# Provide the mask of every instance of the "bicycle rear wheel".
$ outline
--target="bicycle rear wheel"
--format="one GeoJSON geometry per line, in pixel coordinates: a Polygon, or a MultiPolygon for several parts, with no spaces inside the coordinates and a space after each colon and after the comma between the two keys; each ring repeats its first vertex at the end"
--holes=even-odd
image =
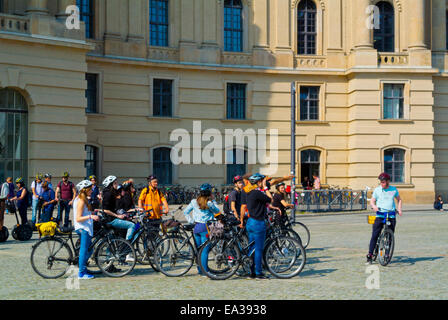
{"type": "MultiPolygon", "coordinates": [[[[96,263],[94,256],[94,254],[92,254],[86,263],[87,273],[95,275],[95,274],[99,274],[103,272],[101,270],[96,263]]],[[[79,254],[80,244],[80,240],[79,237],[77,241],[76,241],[74,249],[75,249],[76,262],[75,264],[79,265],[79,254]]],[[[92,248],[93,253],[96,251],[97,245],[92,248]]]]}
{"type": "Polygon", "coordinates": [[[95,260],[98,266],[104,274],[110,277],[122,277],[130,273],[134,268],[136,264],[136,253],[133,247],[129,241],[119,238],[114,238],[110,239],[106,239],[100,243],[95,253],[95,260]]]}
{"type": "Polygon", "coordinates": [[[140,234],[135,243],[138,262],[144,265],[150,265],[154,271],[159,272],[159,270],[155,263],[154,256],[157,245],[162,239],[158,233],[152,232],[148,233],[144,232],[140,234]]]}
{"type": "Polygon", "coordinates": [[[296,239],[286,236],[281,236],[273,239],[266,247],[264,253],[268,271],[276,277],[279,278],[286,279],[291,278],[299,274],[303,269],[306,262],[306,252],[302,245],[296,239]]]}
{"type": "Polygon", "coordinates": [[[181,236],[169,236],[158,243],[154,256],[155,265],[163,274],[169,277],[178,277],[187,273],[191,268],[195,260],[195,255],[193,247],[187,239],[181,236]]]}
{"type": "Polygon", "coordinates": [[[45,238],[40,240],[33,246],[30,259],[33,270],[42,277],[46,279],[55,279],[64,275],[72,263],[73,255],[71,248],[62,240],[57,238],[45,238]]]}
{"type": "Polygon", "coordinates": [[[385,229],[383,233],[382,232],[381,237],[379,241],[378,256],[378,260],[381,265],[384,266],[388,265],[391,261],[394,249],[394,236],[393,232],[389,229],[385,229]]]}
{"type": "Polygon", "coordinates": [[[216,280],[224,280],[229,278],[234,275],[240,266],[241,256],[240,250],[239,250],[237,245],[226,239],[213,239],[215,240],[210,240],[204,243],[198,253],[198,260],[201,271],[211,279],[216,280]],[[201,257],[204,253],[207,258],[207,265],[203,266],[201,257]]]}

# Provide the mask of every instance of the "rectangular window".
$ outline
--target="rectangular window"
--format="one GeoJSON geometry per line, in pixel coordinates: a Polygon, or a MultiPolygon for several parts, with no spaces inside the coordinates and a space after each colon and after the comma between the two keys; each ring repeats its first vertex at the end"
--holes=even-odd
{"type": "Polygon", "coordinates": [[[300,121],[313,120],[319,120],[319,97],[320,87],[316,86],[300,86],[300,121]]]}
{"type": "Polygon", "coordinates": [[[87,85],[87,89],[85,95],[87,99],[87,104],[86,113],[98,113],[98,100],[97,102],[98,94],[98,75],[96,74],[91,74],[87,73],[86,76],[87,85]]]}
{"type": "Polygon", "coordinates": [[[233,178],[238,175],[243,176],[247,171],[247,151],[239,149],[235,149],[226,151],[227,172],[227,179],[226,184],[233,184],[233,178]]]}
{"type": "Polygon", "coordinates": [[[405,180],[404,167],[405,169],[405,151],[401,149],[393,148],[395,149],[389,149],[384,151],[384,171],[391,176],[391,182],[396,183],[403,183],[405,180]]]}
{"type": "Polygon", "coordinates": [[[168,33],[169,29],[168,10],[168,0],[150,0],[150,45],[155,46],[168,46],[168,33]]]}
{"type": "Polygon", "coordinates": [[[404,89],[404,84],[384,84],[383,93],[383,119],[404,119],[404,99],[403,95],[404,89]]]}
{"type": "Polygon", "coordinates": [[[243,9],[240,1],[226,1],[224,9],[224,50],[234,52],[243,52],[243,28],[242,11],[243,9]]]}
{"type": "Polygon", "coordinates": [[[85,148],[87,156],[85,162],[86,173],[86,177],[88,177],[92,175],[97,175],[97,165],[98,161],[97,148],[93,146],[89,145],[86,145],[85,148]]]}
{"type": "Polygon", "coordinates": [[[227,83],[227,119],[246,119],[246,84],[234,83],[227,83]]]}
{"type": "Polygon", "coordinates": [[[173,89],[173,81],[164,79],[154,79],[153,84],[153,116],[172,117],[172,105],[173,95],[172,97],[173,89]]]}
{"type": "Polygon", "coordinates": [[[446,22],[445,20],[446,24],[446,31],[447,29],[446,36],[446,50],[448,50],[448,11],[446,11],[446,22]]]}
{"type": "Polygon", "coordinates": [[[153,150],[153,173],[157,178],[159,184],[164,185],[168,185],[172,184],[173,178],[173,165],[170,157],[171,149],[163,147],[153,150]]]}
{"type": "Polygon", "coordinates": [[[80,10],[80,18],[85,24],[86,38],[91,39],[95,38],[94,37],[94,0],[76,0],[76,4],[80,10]]]}
{"type": "Polygon", "coordinates": [[[4,5],[3,0],[0,0],[0,13],[4,13],[4,5]]]}

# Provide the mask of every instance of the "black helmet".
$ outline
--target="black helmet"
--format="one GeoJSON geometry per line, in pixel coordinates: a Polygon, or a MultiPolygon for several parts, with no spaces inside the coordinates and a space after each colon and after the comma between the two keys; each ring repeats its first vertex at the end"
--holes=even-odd
{"type": "Polygon", "coordinates": [[[282,183],[279,183],[275,186],[278,191],[281,186],[285,186],[285,183],[281,182],[282,183]]]}

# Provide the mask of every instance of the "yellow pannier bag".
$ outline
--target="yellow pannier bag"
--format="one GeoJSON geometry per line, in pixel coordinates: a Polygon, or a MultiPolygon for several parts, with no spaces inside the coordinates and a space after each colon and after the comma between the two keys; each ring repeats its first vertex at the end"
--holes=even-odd
{"type": "Polygon", "coordinates": [[[58,226],[56,222],[51,222],[53,221],[49,222],[36,224],[36,227],[38,231],[40,236],[54,236],[56,232],[57,226],[58,226]]]}

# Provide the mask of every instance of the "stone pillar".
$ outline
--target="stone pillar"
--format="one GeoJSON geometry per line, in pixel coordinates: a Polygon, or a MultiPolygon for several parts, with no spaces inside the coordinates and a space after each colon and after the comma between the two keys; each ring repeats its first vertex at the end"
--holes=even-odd
{"type": "Polygon", "coordinates": [[[421,49],[426,49],[425,38],[425,10],[426,0],[409,0],[408,14],[409,20],[408,19],[409,41],[409,46],[408,46],[410,50],[421,49]]]}
{"type": "Polygon", "coordinates": [[[432,37],[433,51],[446,51],[446,32],[447,34],[445,19],[446,21],[446,13],[447,7],[445,1],[432,1],[433,8],[433,12],[432,16],[433,16],[432,26],[433,30],[432,37]]]}
{"type": "Polygon", "coordinates": [[[28,0],[28,5],[26,11],[27,14],[35,14],[46,15],[49,13],[47,5],[48,0],[28,0]]]}
{"type": "Polygon", "coordinates": [[[76,0],[59,0],[58,3],[58,11],[56,15],[56,18],[65,20],[65,19],[70,15],[66,13],[66,8],[69,6],[76,5],[76,0]]]}
{"type": "Polygon", "coordinates": [[[367,8],[371,5],[371,0],[356,0],[352,3],[354,6],[354,20],[355,24],[354,24],[355,46],[354,46],[356,50],[362,49],[366,49],[368,50],[373,48],[372,29],[368,28],[367,22],[368,22],[367,8]]]}
{"type": "Polygon", "coordinates": [[[104,36],[105,40],[111,39],[115,40],[116,39],[120,39],[120,4],[119,0],[105,0],[106,8],[106,30],[104,36]]]}
{"type": "Polygon", "coordinates": [[[201,56],[200,61],[204,63],[211,63],[216,64],[220,63],[221,51],[218,45],[217,25],[218,23],[218,2],[216,1],[203,0],[203,15],[202,13],[203,21],[203,36],[201,50],[201,56]]]}
{"type": "Polygon", "coordinates": [[[200,53],[197,49],[197,45],[195,41],[195,17],[195,0],[182,0],[180,6],[181,4],[181,19],[180,34],[179,51],[179,55],[180,61],[199,62],[200,57],[200,53]]]}
{"type": "MultiPolygon", "coordinates": [[[[283,67],[292,68],[294,65],[294,52],[292,47],[290,31],[291,21],[291,15],[284,13],[289,13],[291,9],[290,1],[275,1],[277,18],[276,29],[276,38],[277,40],[275,50],[275,66],[279,67],[283,67]]],[[[293,32],[294,36],[297,33],[293,32]]],[[[296,7],[293,8],[296,10],[296,7]]]]}

